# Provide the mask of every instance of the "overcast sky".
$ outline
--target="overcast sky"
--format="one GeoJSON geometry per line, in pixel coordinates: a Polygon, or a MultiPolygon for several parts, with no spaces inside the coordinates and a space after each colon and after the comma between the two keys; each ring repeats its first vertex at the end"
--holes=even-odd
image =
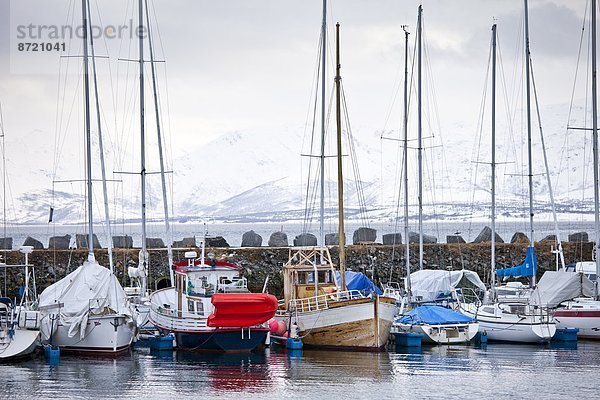
{"type": "MultiPolygon", "coordinates": [[[[150,0],[160,34],[155,33],[157,58],[167,61],[158,65],[164,116],[167,125],[173,160],[184,151],[192,151],[225,133],[235,131],[250,134],[259,130],[273,131],[300,128],[306,123],[310,98],[314,87],[322,4],[320,0],[150,0]]],[[[404,47],[402,25],[408,25],[413,40],[418,4],[422,3],[429,61],[442,129],[450,136],[471,138],[473,131],[461,131],[461,127],[475,125],[481,100],[489,49],[491,24],[496,21],[507,72],[515,68],[509,64],[521,49],[519,42],[524,2],[517,0],[403,0],[330,0],[328,7],[329,36],[332,40],[335,21],[342,25],[342,73],[355,135],[365,140],[378,138],[380,129],[399,129],[401,119],[400,104],[396,103],[391,118],[387,118],[401,75],[404,47]]],[[[54,146],[55,130],[67,131],[64,125],[65,114],[79,114],[79,102],[73,110],[59,104],[64,98],[69,104],[68,86],[59,83],[68,62],[74,72],[78,58],[60,58],[57,51],[41,53],[18,51],[20,25],[80,24],[80,1],[54,0],[3,0],[0,4],[0,97],[10,159],[27,157],[28,152],[15,138],[26,138],[30,146],[54,146]]],[[[530,5],[531,49],[541,104],[569,103],[586,0],[531,0],[530,5]]],[[[137,58],[137,42],[126,39],[98,39],[97,54],[110,56],[109,60],[99,59],[99,76],[108,136],[116,143],[120,131],[134,130],[136,121],[133,110],[135,99],[136,65],[117,58],[137,58]]],[[[119,26],[138,16],[134,8],[138,1],[108,0],[91,0],[94,24],[119,26]]],[[[31,160],[35,167],[49,171],[53,169],[53,159],[31,160]]],[[[80,55],[79,41],[67,41],[70,55],[80,55]]],[[[26,182],[28,170],[20,170],[19,178],[26,182]]]]}

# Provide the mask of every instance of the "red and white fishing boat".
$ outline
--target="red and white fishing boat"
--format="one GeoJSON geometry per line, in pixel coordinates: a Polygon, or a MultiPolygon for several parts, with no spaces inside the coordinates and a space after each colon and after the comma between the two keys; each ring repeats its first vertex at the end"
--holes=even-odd
{"type": "Polygon", "coordinates": [[[150,320],[162,333],[174,333],[178,349],[193,351],[213,351],[236,352],[251,351],[264,345],[269,329],[265,323],[274,316],[278,305],[277,300],[274,296],[264,293],[248,293],[246,278],[241,277],[241,268],[235,264],[225,261],[210,259],[208,263],[204,263],[204,257],[197,259],[197,252],[186,252],[185,256],[189,260],[174,264],[175,280],[175,287],[166,288],[152,293],[150,297],[150,320]]]}

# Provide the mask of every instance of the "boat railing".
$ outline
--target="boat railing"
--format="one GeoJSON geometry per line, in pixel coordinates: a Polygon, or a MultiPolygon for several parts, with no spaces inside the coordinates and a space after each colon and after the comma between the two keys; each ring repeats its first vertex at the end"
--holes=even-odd
{"type": "MultiPolygon", "coordinates": [[[[348,290],[346,291],[337,292],[304,298],[290,300],[288,306],[288,310],[295,310],[298,312],[318,311],[330,308],[331,304],[342,301],[361,298],[366,298],[359,290],[348,290]]],[[[280,305],[284,303],[280,303],[280,305]]]]}
{"type": "Polygon", "coordinates": [[[173,330],[194,330],[200,328],[205,328],[207,325],[207,317],[202,314],[186,314],[184,319],[180,317],[178,311],[174,308],[152,304],[150,308],[150,318],[156,325],[173,330]]]}
{"type": "Polygon", "coordinates": [[[389,297],[395,299],[398,303],[402,301],[406,296],[406,291],[403,285],[397,282],[389,282],[383,285],[383,297],[389,297]]]}

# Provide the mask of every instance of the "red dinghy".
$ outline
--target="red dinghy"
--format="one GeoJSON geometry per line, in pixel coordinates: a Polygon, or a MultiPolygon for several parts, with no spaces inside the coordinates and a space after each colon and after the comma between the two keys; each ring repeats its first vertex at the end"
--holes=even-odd
{"type": "Polygon", "coordinates": [[[273,295],[261,293],[217,293],[212,296],[211,301],[214,307],[214,312],[208,317],[207,326],[212,327],[228,328],[231,327],[248,327],[258,325],[267,321],[273,317],[278,307],[278,301],[273,295]]]}

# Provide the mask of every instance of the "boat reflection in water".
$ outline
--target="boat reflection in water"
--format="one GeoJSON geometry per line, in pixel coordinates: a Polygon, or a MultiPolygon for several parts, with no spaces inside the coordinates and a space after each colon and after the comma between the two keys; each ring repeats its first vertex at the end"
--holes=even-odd
{"type": "Polygon", "coordinates": [[[318,377],[319,384],[326,385],[339,385],[341,381],[346,382],[350,381],[354,382],[362,380],[369,381],[387,379],[392,373],[389,352],[351,352],[319,350],[303,350],[301,356],[295,352],[290,355],[286,352],[278,353],[271,351],[269,359],[272,369],[280,373],[281,378],[293,381],[307,381],[314,380],[314,377],[318,377]]]}
{"type": "Polygon", "coordinates": [[[406,399],[443,397],[472,398],[522,398],[524,393],[536,393],[536,397],[556,398],[556,393],[568,393],[569,398],[594,398],[597,391],[594,381],[588,378],[596,372],[600,355],[600,343],[580,341],[575,349],[554,348],[549,346],[490,344],[484,349],[471,346],[454,346],[422,347],[420,352],[393,350],[383,353],[303,350],[301,355],[270,349],[257,353],[229,353],[151,352],[147,349],[134,350],[117,359],[63,356],[58,366],[50,366],[41,359],[35,359],[16,364],[0,364],[0,373],[6,383],[0,387],[0,398],[49,398],[80,399],[84,398],[153,399],[175,398],[179,400],[199,398],[241,398],[245,399],[286,398],[322,399],[331,398],[374,398],[374,393],[380,398],[406,399]],[[524,387],[531,387],[531,392],[524,392],[524,387]]]}
{"type": "Polygon", "coordinates": [[[271,372],[269,368],[269,363],[265,352],[255,353],[210,353],[188,352],[176,352],[176,358],[177,364],[193,376],[195,380],[205,381],[208,386],[217,392],[243,391],[244,392],[263,391],[272,386],[271,372]]]}

